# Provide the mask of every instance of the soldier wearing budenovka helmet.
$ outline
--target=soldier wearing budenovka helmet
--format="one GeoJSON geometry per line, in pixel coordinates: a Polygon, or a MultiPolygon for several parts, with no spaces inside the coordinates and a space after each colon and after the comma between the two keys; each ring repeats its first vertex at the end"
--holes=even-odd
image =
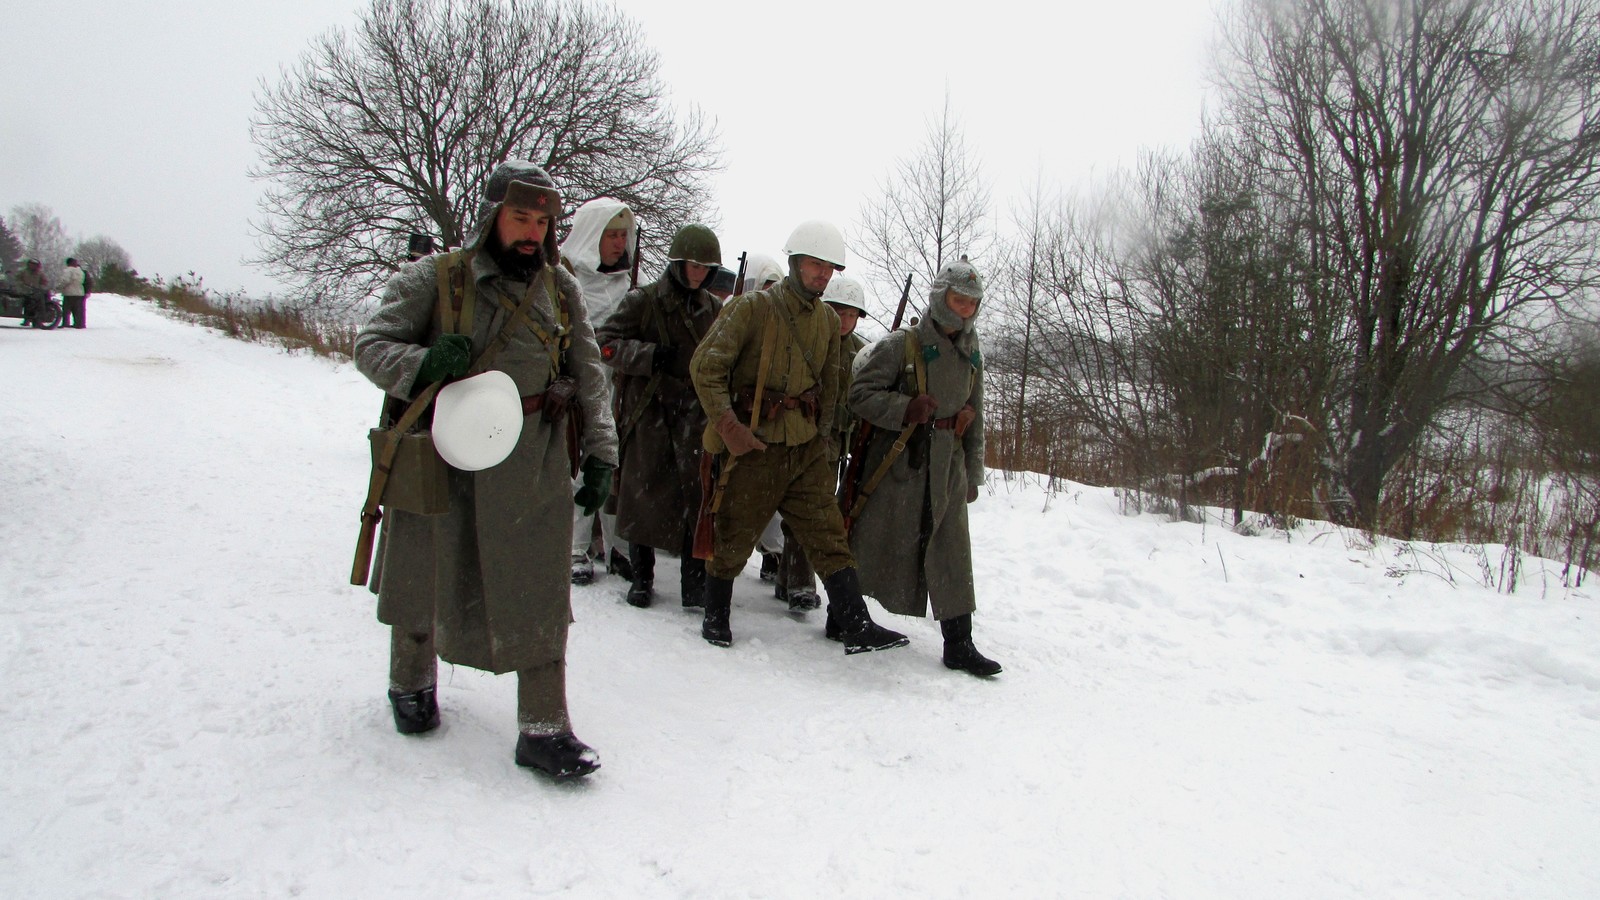
{"type": "Polygon", "coordinates": [[[977,270],[965,259],[942,266],[931,287],[927,315],[916,325],[896,331],[864,350],[856,362],[849,394],[851,409],[876,428],[861,470],[874,478],[892,453],[895,440],[908,428],[915,428],[903,451],[895,456],[863,506],[851,530],[851,545],[863,551],[860,580],[863,590],[897,615],[924,616],[930,604],[944,634],[944,665],[987,677],[998,673],[1001,665],[980,655],[972,642],[972,614],[976,607],[966,504],[975,501],[984,478],[983,375],[979,337],[974,324],[984,290],[977,270]]]}
{"type": "Polygon", "coordinates": [[[702,638],[717,646],[731,645],[730,607],[733,584],[774,512],[782,514],[828,588],[830,615],[840,624],[847,653],[903,647],[906,637],[873,623],[857,583],[855,561],[845,540],[842,517],[834,498],[836,450],[828,446],[825,417],[830,419],[839,394],[839,316],[819,299],[834,273],[844,266],[845,244],[836,226],[814,221],[799,225],[786,244],[790,274],[771,288],[732,299],[699,346],[689,370],[708,419],[704,447],[720,457],[713,557],[708,561],[702,638]]]}
{"type": "Polygon", "coordinates": [[[392,627],[390,694],[397,728],[408,734],[437,726],[435,653],[453,663],[500,673],[517,671],[519,732],[515,761],[557,776],[585,775],[599,765],[594,752],[574,737],[566,703],[564,658],[571,615],[569,561],[572,488],[566,415],[581,414],[584,485],[575,501],[593,509],[603,502],[616,459],[616,435],[609,409],[607,378],[577,283],[557,264],[553,225],[560,212],[560,196],[552,179],[533,163],[512,160],[497,167],[487,181],[477,226],[463,252],[426,257],[402,268],[383,291],[382,304],[354,341],[356,367],[395,399],[409,400],[431,383],[472,373],[485,366],[510,375],[527,414],[518,440],[505,461],[477,472],[449,470],[449,511],[432,517],[386,510],[372,588],[379,593],[379,619],[392,627]],[[447,333],[439,324],[441,292],[455,296],[456,276],[461,286],[463,334],[447,333]],[[553,384],[575,384],[576,393],[565,415],[546,409],[568,393],[551,389],[553,384]]]}
{"type": "Polygon", "coordinates": [[[619,374],[617,416],[622,449],[616,502],[618,535],[627,541],[632,580],[626,601],[637,607],[648,607],[654,600],[655,549],[681,553],[679,588],[683,607],[699,608],[704,590],[704,563],[691,555],[695,521],[701,497],[698,452],[706,421],[688,374],[691,357],[723,306],[704,286],[721,262],[720,242],[708,227],[691,224],[678,229],[670,245],[668,266],[659,279],[628,293],[596,333],[604,360],[619,374]]]}

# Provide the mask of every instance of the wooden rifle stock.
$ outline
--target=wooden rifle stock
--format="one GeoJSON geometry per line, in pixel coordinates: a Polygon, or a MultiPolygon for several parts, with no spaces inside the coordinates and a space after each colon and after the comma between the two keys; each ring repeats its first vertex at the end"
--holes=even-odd
{"type": "Polygon", "coordinates": [[[744,291],[744,286],[747,270],[747,261],[748,251],[740,253],[739,266],[736,278],[736,282],[733,293],[734,296],[740,296],[744,291]]]}
{"type": "Polygon", "coordinates": [[[700,480],[702,492],[693,539],[692,557],[702,560],[711,560],[714,550],[714,516],[713,505],[716,489],[716,476],[715,455],[703,449],[700,453],[700,480]]]}

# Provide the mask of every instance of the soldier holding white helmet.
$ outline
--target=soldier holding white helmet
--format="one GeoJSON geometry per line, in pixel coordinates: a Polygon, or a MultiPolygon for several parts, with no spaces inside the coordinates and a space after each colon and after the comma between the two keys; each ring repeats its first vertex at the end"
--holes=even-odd
{"type": "Polygon", "coordinates": [[[906,637],[873,623],[861,593],[834,492],[836,449],[829,446],[827,427],[839,398],[839,316],[820,299],[829,282],[845,262],[844,240],[831,223],[810,220],[797,227],[784,247],[789,259],[789,274],[770,289],[735,297],[725,308],[693,357],[689,373],[708,419],[704,447],[718,456],[719,468],[712,503],[715,510],[714,552],[708,561],[702,638],[717,646],[731,645],[730,609],[733,580],[743,569],[760,534],[774,512],[780,513],[823,578],[830,599],[830,617],[837,622],[848,654],[904,646],[906,637]]]}
{"type": "Polygon", "coordinates": [[[494,370],[509,376],[524,421],[505,461],[476,471],[448,470],[448,507],[436,515],[386,508],[372,587],[379,595],[378,619],[391,627],[390,696],[396,729],[409,735],[431,731],[440,723],[435,655],[457,665],[517,675],[519,736],[514,751],[515,762],[561,778],[587,775],[600,766],[596,753],[574,736],[567,705],[565,655],[571,614],[569,572],[571,504],[595,508],[605,501],[617,457],[617,439],[609,405],[608,381],[577,282],[558,265],[554,226],[562,208],[559,188],[546,171],[529,161],[513,160],[498,165],[487,180],[476,226],[464,249],[404,265],[385,287],[380,306],[353,341],[356,368],[403,406],[436,383],[494,370]],[[574,497],[569,466],[571,453],[582,453],[583,484],[574,497]],[[581,436],[573,443],[573,416],[582,415],[581,436]]]}

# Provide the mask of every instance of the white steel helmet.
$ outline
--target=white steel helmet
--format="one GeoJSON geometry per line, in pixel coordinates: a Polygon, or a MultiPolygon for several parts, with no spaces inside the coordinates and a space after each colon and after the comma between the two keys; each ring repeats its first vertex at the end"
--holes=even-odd
{"type": "Polygon", "coordinates": [[[465,471],[477,471],[497,465],[510,455],[519,438],[523,423],[521,400],[514,381],[504,371],[493,370],[445,385],[436,396],[432,430],[433,440],[438,453],[452,467],[465,471]]]}
{"type": "Polygon", "coordinates": [[[830,280],[821,298],[826,303],[846,306],[857,310],[864,315],[868,312],[866,307],[864,290],[858,281],[848,276],[840,275],[830,280]]]}
{"type": "Polygon", "coordinates": [[[791,234],[784,247],[784,253],[789,256],[805,255],[830,263],[840,270],[845,268],[846,253],[844,238],[838,228],[831,223],[821,220],[809,220],[799,224],[791,234]]]}

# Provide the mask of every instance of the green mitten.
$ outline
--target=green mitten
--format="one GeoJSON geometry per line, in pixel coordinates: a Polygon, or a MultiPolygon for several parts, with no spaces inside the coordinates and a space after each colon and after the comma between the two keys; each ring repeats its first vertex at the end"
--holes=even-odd
{"type": "Polygon", "coordinates": [[[421,385],[441,381],[446,378],[464,375],[468,370],[470,363],[471,340],[468,336],[459,334],[441,334],[428,349],[418,370],[416,384],[421,385]]]}
{"type": "Polygon", "coordinates": [[[593,516],[604,504],[610,494],[613,478],[614,467],[591,456],[584,460],[581,469],[582,483],[574,496],[574,503],[583,509],[585,516],[593,516]]]}

